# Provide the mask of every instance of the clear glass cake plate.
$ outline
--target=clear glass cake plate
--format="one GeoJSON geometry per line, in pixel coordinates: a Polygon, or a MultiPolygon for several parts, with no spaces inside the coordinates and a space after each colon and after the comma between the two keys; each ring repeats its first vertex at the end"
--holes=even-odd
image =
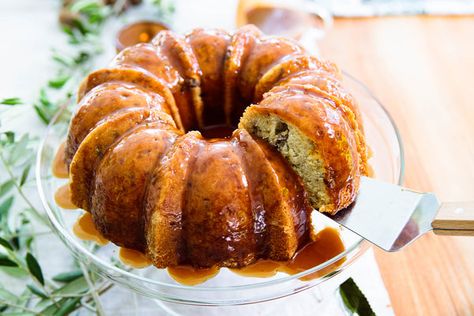
{"type": "MultiPolygon", "coordinates": [[[[53,177],[51,167],[56,152],[61,143],[65,140],[68,124],[65,120],[55,118],[51,123],[39,149],[36,172],[38,190],[45,210],[57,234],[74,255],[94,271],[117,284],[137,293],[163,302],[207,306],[225,306],[249,304],[268,301],[292,295],[323,284],[344,270],[352,263],[367,249],[368,245],[362,238],[341,226],[341,235],[345,245],[345,251],[337,256],[310,269],[294,275],[279,273],[272,277],[262,278],[241,276],[223,268],[217,276],[201,284],[193,286],[182,285],[173,280],[166,271],[152,266],[144,269],[134,269],[121,265],[118,256],[118,247],[110,243],[92,253],[90,242],[82,241],[73,234],[72,226],[82,210],[64,210],[57,206],[54,200],[55,191],[67,181],[53,177]],[[315,278],[307,281],[300,279],[314,273],[319,275],[315,278]],[[344,262],[336,268],[331,268],[344,257],[344,262]]],[[[358,101],[363,118],[366,137],[372,152],[370,162],[376,178],[393,183],[401,183],[404,165],[402,143],[397,129],[390,115],[364,85],[348,74],[344,74],[345,85],[358,101]]]]}

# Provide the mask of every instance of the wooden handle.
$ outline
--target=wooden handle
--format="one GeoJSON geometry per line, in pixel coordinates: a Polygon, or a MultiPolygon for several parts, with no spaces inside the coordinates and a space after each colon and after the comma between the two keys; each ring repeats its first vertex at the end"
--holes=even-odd
{"type": "Polygon", "coordinates": [[[447,202],[442,204],[432,224],[433,232],[439,235],[445,235],[474,236],[474,201],[470,202],[447,202]]]}

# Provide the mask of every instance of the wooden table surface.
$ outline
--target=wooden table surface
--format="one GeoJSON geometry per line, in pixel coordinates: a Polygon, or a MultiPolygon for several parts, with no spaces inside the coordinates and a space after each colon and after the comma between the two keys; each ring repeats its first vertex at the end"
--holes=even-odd
{"type": "MultiPolygon", "coordinates": [[[[404,143],[406,164],[404,185],[422,191],[434,191],[442,201],[474,200],[474,17],[386,17],[362,19],[337,19],[333,28],[321,44],[322,54],[365,83],[381,101],[393,116],[400,130],[404,143]]],[[[376,257],[396,315],[474,315],[474,237],[440,237],[430,233],[399,253],[387,253],[377,250],[376,257]]]]}

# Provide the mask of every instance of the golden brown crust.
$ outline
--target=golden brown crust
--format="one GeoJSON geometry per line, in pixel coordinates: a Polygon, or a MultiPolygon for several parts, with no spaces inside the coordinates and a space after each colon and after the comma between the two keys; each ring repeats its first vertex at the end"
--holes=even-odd
{"type": "Polygon", "coordinates": [[[184,131],[179,112],[172,94],[168,87],[147,72],[139,68],[116,67],[114,68],[107,68],[98,70],[91,73],[81,84],[78,91],[78,102],[92,89],[97,86],[107,82],[124,82],[130,84],[134,84],[158,94],[163,97],[169,108],[176,124],[180,129],[184,131]]]}
{"type": "Polygon", "coordinates": [[[185,198],[185,206],[183,210],[184,238],[188,255],[194,265],[206,267],[217,265],[232,267],[237,267],[249,264],[256,259],[256,246],[253,231],[254,220],[252,216],[246,182],[243,173],[240,160],[232,143],[225,140],[217,140],[213,142],[202,140],[198,143],[200,149],[191,167],[192,171],[187,181],[187,188],[185,198]]]}
{"type": "Polygon", "coordinates": [[[338,77],[340,72],[336,65],[330,62],[317,59],[316,57],[310,56],[304,54],[302,55],[297,55],[292,58],[287,58],[278,63],[274,64],[260,79],[255,86],[254,102],[260,102],[263,96],[263,94],[269,91],[275,86],[279,85],[285,79],[290,80],[290,78],[300,78],[302,73],[306,70],[312,70],[313,74],[319,77],[324,76],[322,75],[329,76],[338,77]]]}
{"type": "Polygon", "coordinates": [[[184,132],[210,124],[236,124],[249,102],[262,101],[247,109],[241,123],[244,128],[246,117],[253,115],[276,115],[310,139],[324,163],[324,180],[319,180],[330,199],[328,203],[316,207],[333,214],[353,201],[359,185],[359,176],[363,173],[365,142],[356,103],[340,85],[341,75],[336,66],[306,55],[298,45],[285,39],[265,37],[255,26],[245,26],[230,37],[225,31],[196,29],[184,37],[168,31],[160,32],[151,44],[141,44],[124,50],[113,60],[111,68],[95,71],[84,80],[78,94],[80,106],[71,123],[68,146],[73,203],[91,212],[96,226],[101,233],[118,245],[142,251],[159,268],[187,264],[197,267],[242,267],[259,259],[288,260],[309,240],[311,209],[304,181],[290,165],[287,160],[268,143],[251,135],[249,129],[238,129],[228,138],[204,139],[199,132],[184,132]]]}
{"type": "MultiPolygon", "coordinates": [[[[144,90],[138,86],[122,82],[107,82],[94,88],[86,96],[82,98],[78,105],[78,108],[71,122],[67,140],[66,153],[66,162],[68,167],[78,147],[87,135],[96,125],[100,121],[114,112],[122,109],[131,107],[140,108],[138,107],[154,108],[161,111],[165,114],[171,114],[167,104],[161,96],[150,91],[144,90]]],[[[169,123],[175,125],[174,121],[169,116],[169,123]]]]}
{"type": "Polygon", "coordinates": [[[76,152],[69,167],[70,177],[71,198],[74,205],[88,211],[90,210],[90,191],[96,166],[100,161],[109,147],[127,131],[142,122],[150,116],[150,110],[146,108],[125,108],[114,113],[100,122],[96,126],[86,137],[81,143],[76,152]]]}
{"type": "Polygon", "coordinates": [[[358,191],[360,174],[359,165],[359,158],[355,138],[349,123],[342,118],[333,101],[313,93],[310,89],[296,89],[289,87],[281,91],[270,94],[259,103],[248,108],[243,118],[242,126],[247,126],[246,120],[250,119],[254,113],[266,115],[276,115],[299,129],[299,131],[314,142],[315,146],[325,165],[324,179],[331,199],[328,204],[314,206],[323,212],[334,213],[353,202],[358,191]]]}
{"type": "Polygon", "coordinates": [[[186,40],[192,48],[202,72],[201,87],[201,95],[204,106],[203,113],[203,123],[208,126],[220,123],[224,121],[224,95],[221,87],[224,80],[224,67],[227,49],[230,42],[230,36],[227,32],[220,30],[206,30],[199,28],[186,35],[186,40]]]}
{"type": "Polygon", "coordinates": [[[256,237],[257,249],[259,257],[280,261],[290,260],[298,248],[307,242],[309,229],[309,217],[312,210],[308,204],[302,184],[296,174],[288,167],[282,156],[266,143],[260,140],[254,140],[246,130],[238,129],[233,133],[239,147],[239,153],[248,183],[254,222],[254,233],[256,237]]]}
{"type": "Polygon", "coordinates": [[[146,249],[146,253],[156,267],[163,268],[186,263],[188,257],[183,236],[183,221],[184,197],[187,187],[186,183],[190,172],[189,164],[194,160],[199,149],[196,145],[196,140],[199,136],[199,132],[191,132],[178,139],[172,148],[162,160],[159,167],[155,168],[152,173],[147,189],[144,208],[145,215],[146,249]]]}
{"type": "Polygon", "coordinates": [[[169,55],[162,50],[159,53],[154,45],[148,44],[140,44],[135,46],[129,47],[120,52],[111,63],[111,67],[117,68],[130,68],[140,70],[152,75],[159,81],[169,89],[172,94],[176,108],[174,108],[174,117],[178,117],[182,125],[183,130],[191,127],[195,118],[191,92],[185,84],[186,80],[178,70],[182,68],[178,61],[170,60],[169,55]]]}
{"type": "Polygon", "coordinates": [[[240,104],[242,103],[237,92],[238,86],[238,80],[241,68],[250,53],[253,46],[262,33],[254,25],[246,25],[237,30],[232,37],[231,42],[228,48],[225,64],[224,83],[224,107],[226,118],[226,123],[231,126],[235,123],[238,116],[234,114],[236,108],[239,109],[241,108],[240,104]]]}
{"type": "Polygon", "coordinates": [[[127,132],[121,139],[108,149],[106,154],[96,168],[93,188],[91,193],[92,199],[91,207],[94,223],[103,236],[120,246],[132,249],[143,251],[145,247],[145,238],[143,226],[143,201],[148,179],[155,166],[181,133],[166,123],[156,121],[151,123],[144,123],[127,132]]]}
{"type": "MultiPolygon", "coordinates": [[[[263,75],[276,63],[295,54],[299,54],[303,53],[303,49],[295,42],[283,38],[271,37],[261,37],[252,47],[248,57],[241,65],[238,83],[239,93],[245,102],[242,106],[246,107],[249,104],[254,101],[255,86],[263,75]]],[[[242,107],[239,112],[239,118],[243,111],[242,107]]]]}
{"type": "Polygon", "coordinates": [[[192,48],[186,42],[184,38],[170,31],[162,31],[152,40],[152,44],[156,47],[157,54],[166,58],[169,62],[171,66],[178,70],[179,74],[185,80],[179,83],[180,91],[177,91],[184,94],[189,93],[191,98],[186,105],[182,104],[183,108],[180,108],[180,113],[183,115],[190,111],[189,107],[193,108],[194,118],[197,124],[196,126],[186,126],[187,130],[198,127],[203,128],[203,104],[200,96],[201,94],[201,79],[202,73],[195,56],[192,52],[192,48]]]}
{"type": "Polygon", "coordinates": [[[343,116],[348,120],[354,132],[360,159],[359,166],[362,175],[367,175],[368,169],[367,165],[368,157],[367,146],[365,140],[362,118],[356,100],[343,87],[340,81],[324,72],[317,72],[313,70],[308,70],[297,73],[281,81],[278,86],[269,91],[277,91],[289,86],[303,86],[307,87],[307,90],[313,90],[315,93],[320,94],[329,99],[333,100],[343,116]]]}

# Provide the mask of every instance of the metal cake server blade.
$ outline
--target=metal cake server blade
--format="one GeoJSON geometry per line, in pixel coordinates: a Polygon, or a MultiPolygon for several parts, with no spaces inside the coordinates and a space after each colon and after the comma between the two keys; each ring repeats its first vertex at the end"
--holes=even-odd
{"type": "Polygon", "coordinates": [[[359,194],[355,202],[347,208],[330,217],[335,221],[386,251],[396,251],[409,244],[425,233],[431,230],[438,234],[449,235],[467,235],[474,236],[474,202],[462,202],[440,203],[433,193],[421,193],[396,185],[362,176],[359,194]]]}

